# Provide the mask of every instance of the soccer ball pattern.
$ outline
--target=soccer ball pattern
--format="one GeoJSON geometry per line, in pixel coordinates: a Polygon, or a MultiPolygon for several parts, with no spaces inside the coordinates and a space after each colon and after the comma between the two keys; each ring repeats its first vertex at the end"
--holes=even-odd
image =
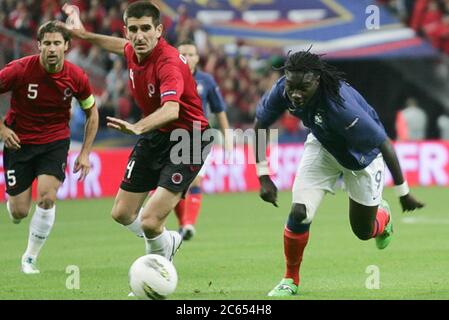
{"type": "Polygon", "coordinates": [[[162,256],[154,254],[148,254],[137,259],[131,266],[129,272],[129,284],[131,289],[135,296],[141,299],[161,300],[166,298],[175,291],[178,279],[176,270],[173,264],[169,260],[162,256]]]}

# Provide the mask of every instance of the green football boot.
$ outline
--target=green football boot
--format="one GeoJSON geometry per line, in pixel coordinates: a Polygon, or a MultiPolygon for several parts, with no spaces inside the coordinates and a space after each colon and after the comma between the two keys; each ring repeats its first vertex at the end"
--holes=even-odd
{"type": "Polygon", "coordinates": [[[391,241],[392,239],[393,234],[393,230],[392,217],[391,210],[387,201],[383,200],[382,201],[379,207],[382,207],[388,213],[389,217],[389,221],[385,228],[383,233],[379,235],[375,238],[377,248],[379,249],[383,249],[387,247],[391,241]]]}
{"type": "Polygon", "coordinates": [[[298,290],[298,286],[294,284],[293,279],[289,279],[283,278],[277,286],[268,293],[268,296],[273,297],[286,297],[296,295],[298,290]]]}

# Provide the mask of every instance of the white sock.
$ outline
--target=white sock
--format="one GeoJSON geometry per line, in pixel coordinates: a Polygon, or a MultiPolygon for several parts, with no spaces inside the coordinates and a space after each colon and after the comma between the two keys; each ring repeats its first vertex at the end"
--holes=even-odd
{"type": "Polygon", "coordinates": [[[9,200],[7,200],[6,205],[7,211],[9,215],[9,216],[12,221],[16,220],[18,220],[14,218],[11,212],[10,207],[9,200]]]}
{"type": "Polygon", "coordinates": [[[172,240],[169,232],[164,228],[164,231],[159,235],[154,238],[150,239],[148,239],[145,235],[146,245],[146,254],[158,254],[164,256],[165,256],[166,248],[167,248],[172,245],[172,240]]]}
{"type": "Polygon", "coordinates": [[[55,220],[55,206],[49,209],[43,209],[36,205],[36,209],[31,220],[29,232],[28,246],[24,255],[25,256],[30,256],[34,258],[38,256],[40,251],[49,235],[55,220]]]}
{"type": "Polygon", "coordinates": [[[6,206],[8,214],[12,222],[16,224],[20,222],[21,221],[20,219],[16,219],[12,214],[11,212],[9,200],[6,202],[6,206]]]}
{"type": "Polygon", "coordinates": [[[7,210],[10,215],[12,215],[11,212],[10,207],[9,200],[7,200],[6,205],[7,210]]]}
{"type": "Polygon", "coordinates": [[[143,238],[144,236],[144,234],[141,225],[141,219],[143,208],[141,208],[135,220],[130,224],[125,226],[128,229],[139,237],[143,238]]]}

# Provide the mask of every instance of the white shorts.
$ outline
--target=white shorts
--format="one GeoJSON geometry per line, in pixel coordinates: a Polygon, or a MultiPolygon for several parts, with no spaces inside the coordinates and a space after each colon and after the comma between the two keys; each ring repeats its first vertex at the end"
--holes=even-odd
{"type": "Polygon", "coordinates": [[[300,199],[300,195],[303,190],[318,189],[328,192],[334,193],[336,181],[342,175],[346,190],[350,198],[360,204],[367,206],[375,206],[380,204],[382,197],[382,193],[384,184],[385,168],[384,162],[381,153],[372,161],[372,163],[362,170],[354,171],[344,168],[321,144],[311,132],[307,138],[304,148],[304,152],[297,171],[293,187],[293,203],[299,203],[294,199],[300,199]]]}

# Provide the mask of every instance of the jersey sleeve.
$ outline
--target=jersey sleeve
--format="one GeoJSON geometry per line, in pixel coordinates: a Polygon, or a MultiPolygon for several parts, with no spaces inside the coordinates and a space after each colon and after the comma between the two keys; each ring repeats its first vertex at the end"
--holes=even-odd
{"type": "Polygon", "coordinates": [[[124,47],[123,50],[124,57],[128,60],[129,58],[130,60],[133,54],[133,50],[132,45],[128,42],[127,42],[124,47]]]}
{"type": "Polygon", "coordinates": [[[160,87],[161,105],[168,101],[180,102],[180,98],[184,90],[184,80],[180,69],[179,64],[175,57],[169,57],[163,60],[162,60],[158,67],[159,78],[160,82],[160,87]]]}
{"type": "Polygon", "coordinates": [[[207,101],[209,105],[209,107],[212,113],[219,113],[225,111],[226,107],[226,105],[224,99],[216,82],[212,76],[209,79],[209,83],[207,95],[207,101]]]}
{"type": "Polygon", "coordinates": [[[12,90],[22,76],[23,70],[20,63],[21,62],[15,61],[8,63],[3,69],[0,70],[0,93],[4,93],[12,90]]]}
{"type": "Polygon", "coordinates": [[[272,89],[264,94],[258,104],[256,108],[256,117],[257,121],[261,123],[263,127],[268,127],[278,120],[285,111],[287,107],[287,104],[283,96],[283,90],[281,86],[279,80],[272,88],[272,89]]]}
{"type": "Polygon", "coordinates": [[[381,123],[372,118],[364,109],[355,107],[354,106],[348,107],[348,103],[358,103],[354,100],[345,101],[346,108],[338,107],[334,109],[340,109],[336,112],[333,112],[332,117],[332,125],[337,132],[343,136],[348,144],[358,150],[364,151],[365,150],[369,150],[374,147],[378,147],[387,139],[387,135],[381,123]]]}
{"type": "Polygon", "coordinates": [[[79,86],[79,90],[77,94],[75,96],[79,102],[80,105],[83,110],[88,109],[89,109],[94,105],[95,101],[94,95],[92,93],[91,87],[87,76],[85,72],[81,72],[79,86]]]}

